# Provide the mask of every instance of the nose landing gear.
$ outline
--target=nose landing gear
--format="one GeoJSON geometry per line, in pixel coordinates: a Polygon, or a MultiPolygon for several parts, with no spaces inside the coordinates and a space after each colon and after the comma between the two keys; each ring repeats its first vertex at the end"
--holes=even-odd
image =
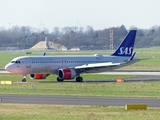
{"type": "Polygon", "coordinates": [[[22,82],[26,82],[26,75],[23,75],[23,77],[22,82]]]}

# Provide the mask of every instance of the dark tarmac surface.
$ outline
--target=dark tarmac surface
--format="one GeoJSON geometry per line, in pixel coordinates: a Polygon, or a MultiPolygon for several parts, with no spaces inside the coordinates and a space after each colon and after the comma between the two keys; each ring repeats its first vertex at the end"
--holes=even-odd
{"type": "Polygon", "coordinates": [[[142,104],[147,104],[147,107],[160,107],[160,99],[156,98],[127,98],[109,97],[86,97],[68,96],[40,96],[22,95],[0,95],[1,100],[0,103],[9,103],[26,104],[45,104],[62,105],[87,105],[104,106],[125,106],[127,104],[139,104],[144,103],[142,104]]]}

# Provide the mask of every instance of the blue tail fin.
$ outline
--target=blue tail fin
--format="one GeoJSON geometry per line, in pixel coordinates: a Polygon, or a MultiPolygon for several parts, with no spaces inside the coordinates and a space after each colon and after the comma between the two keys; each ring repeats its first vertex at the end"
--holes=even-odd
{"type": "Polygon", "coordinates": [[[137,30],[130,30],[130,31],[123,41],[122,42],[118,48],[115,52],[116,53],[114,53],[111,55],[118,56],[126,56],[130,57],[132,54],[134,48],[134,44],[137,30]]]}

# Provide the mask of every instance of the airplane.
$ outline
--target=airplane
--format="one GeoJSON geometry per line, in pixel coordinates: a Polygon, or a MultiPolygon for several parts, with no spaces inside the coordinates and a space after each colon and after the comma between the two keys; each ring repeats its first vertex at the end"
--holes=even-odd
{"type": "Polygon", "coordinates": [[[78,82],[82,82],[84,78],[80,77],[80,74],[87,73],[96,73],[109,71],[125,66],[132,64],[139,61],[139,59],[134,57],[136,53],[133,53],[134,48],[134,44],[137,30],[130,30],[128,34],[114,53],[110,55],[105,55],[97,54],[90,56],[86,55],[80,56],[45,56],[45,52],[43,56],[23,56],[15,58],[9,63],[5,66],[5,70],[12,73],[18,74],[22,74],[23,76],[22,82],[26,82],[26,75],[29,74],[30,78],[33,79],[44,79],[51,74],[57,74],[57,82],[61,82],[65,80],[70,80],[75,78],[76,76],[76,81],[78,82]]]}

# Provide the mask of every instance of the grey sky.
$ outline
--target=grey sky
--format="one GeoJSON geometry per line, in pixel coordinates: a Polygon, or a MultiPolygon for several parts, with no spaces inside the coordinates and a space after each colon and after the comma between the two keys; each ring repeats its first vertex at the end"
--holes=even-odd
{"type": "Polygon", "coordinates": [[[19,26],[29,26],[37,28],[40,28],[41,22],[46,25],[44,27],[48,28],[50,32],[56,27],[62,28],[68,26],[77,26],[77,20],[81,25],[82,27],[86,27],[88,25],[92,26],[95,30],[102,29],[110,27],[115,27],[125,25],[127,29],[133,25],[139,28],[146,28],[148,29],[155,25],[160,25],[160,13],[159,15],[160,7],[160,0],[0,0],[0,27],[4,26],[7,30],[9,27],[9,23],[11,23],[10,27],[18,25],[19,26]]]}

